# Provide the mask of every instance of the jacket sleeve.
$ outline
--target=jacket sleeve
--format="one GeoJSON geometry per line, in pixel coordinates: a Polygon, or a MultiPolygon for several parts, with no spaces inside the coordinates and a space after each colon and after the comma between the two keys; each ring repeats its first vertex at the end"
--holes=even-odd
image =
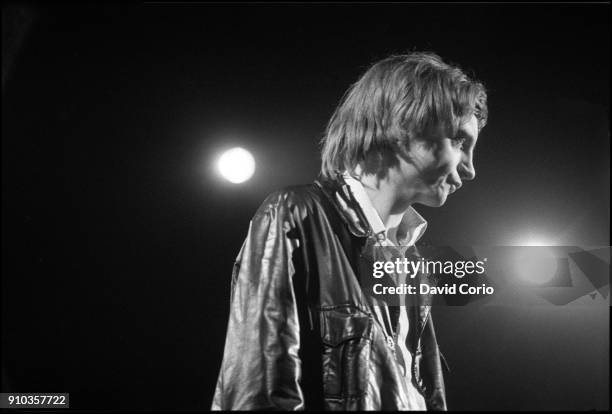
{"type": "Polygon", "coordinates": [[[300,338],[298,312],[294,288],[292,256],[298,242],[287,234],[296,227],[291,213],[278,196],[268,198],[251,221],[248,233],[234,265],[232,280],[230,313],[222,363],[217,382],[212,406],[212,410],[304,410],[304,398],[299,382],[301,374],[301,362],[298,356],[300,338]]]}

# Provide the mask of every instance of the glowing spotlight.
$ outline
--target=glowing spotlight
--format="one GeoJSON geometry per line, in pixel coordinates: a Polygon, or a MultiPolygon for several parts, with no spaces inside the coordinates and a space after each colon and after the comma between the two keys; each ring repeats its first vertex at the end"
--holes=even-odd
{"type": "Polygon", "coordinates": [[[542,285],[549,283],[555,277],[558,266],[558,262],[553,251],[548,248],[537,247],[533,248],[523,247],[515,263],[517,273],[522,280],[531,284],[542,285]]]}
{"type": "Polygon", "coordinates": [[[240,147],[236,147],[224,152],[219,159],[217,164],[219,172],[222,177],[234,184],[243,183],[251,178],[255,170],[255,161],[250,152],[240,147]]]}

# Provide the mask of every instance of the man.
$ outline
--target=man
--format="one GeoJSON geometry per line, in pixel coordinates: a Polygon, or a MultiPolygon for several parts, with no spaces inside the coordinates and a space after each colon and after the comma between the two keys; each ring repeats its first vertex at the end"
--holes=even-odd
{"type": "Polygon", "coordinates": [[[411,205],[443,206],[448,196],[474,177],[473,155],[478,136],[487,119],[486,94],[483,85],[468,78],[460,69],[446,64],[435,54],[413,53],[390,57],[373,65],[349,90],[329,122],[323,142],[321,175],[312,185],[287,188],[268,196],[252,219],[248,234],[236,261],[232,278],[231,309],[223,360],[211,408],[234,410],[278,409],[377,410],[446,410],[442,365],[427,297],[418,297],[419,302],[394,307],[363,290],[369,276],[362,263],[373,259],[379,246],[396,254],[405,254],[422,235],[427,224],[411,205]]]}

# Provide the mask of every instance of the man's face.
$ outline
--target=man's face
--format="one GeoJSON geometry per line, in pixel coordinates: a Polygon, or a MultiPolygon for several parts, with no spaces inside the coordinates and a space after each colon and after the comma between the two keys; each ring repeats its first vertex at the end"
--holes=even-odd
{"type": "Polygon", "coordinates": [[[444,205],[448,196],[458,190],[464,182],[474,179],[475,173],[473,162],[473,155],[478,135],[478,123],[476,118],[473,114],[468,121],[461,125],[455,137],[448,137],[444,136],[420,140],[412,144],[409,154],[410,161],[400,158],[399,174],[395,178],[401,182],[399,188],[405,188],[410,197],[418,203],[433,207],[444,205]]]}

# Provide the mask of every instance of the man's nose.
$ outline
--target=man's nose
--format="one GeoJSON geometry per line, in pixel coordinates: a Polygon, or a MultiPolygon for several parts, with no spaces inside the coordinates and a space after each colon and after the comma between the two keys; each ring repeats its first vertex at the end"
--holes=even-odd
{"type": "Polygon", "coordinates": [[[460,177],[464,180],[465,180],[469,181],[474,179],[476,175],[476,173],[471,156],[469,159],[461,163],[459,171],[460,177]]]}

